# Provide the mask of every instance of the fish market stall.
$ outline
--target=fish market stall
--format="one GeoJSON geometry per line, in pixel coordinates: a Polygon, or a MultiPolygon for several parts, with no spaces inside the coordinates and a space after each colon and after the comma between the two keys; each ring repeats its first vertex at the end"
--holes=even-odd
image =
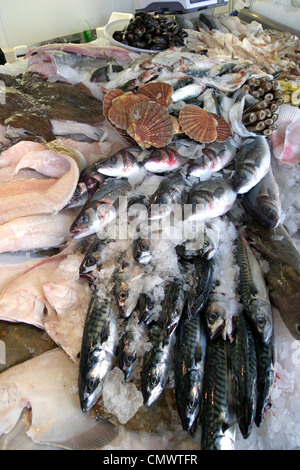
{"type": "Polygon", "coordinates": [[[299,38],[264,28],[259,22],[246,23],[225,13],[216,17],[201,12],[185,24],[182,17],[154,14],[141,10],[108,34],[88,43],[56,43],[31,47],[23,59],[0,67],[0,272],[0,449],[200,450],[204,449],[299,450],[300,357],[299,150],[300,99],[299,38]]]}

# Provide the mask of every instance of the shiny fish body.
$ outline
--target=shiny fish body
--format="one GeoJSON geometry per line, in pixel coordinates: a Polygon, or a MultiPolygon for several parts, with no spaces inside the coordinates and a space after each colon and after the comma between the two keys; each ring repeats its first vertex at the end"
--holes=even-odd
{"type": "Polygon", "coordinates": [[[269,295],[272,305],[277,308],[284,323],[292,336],[299,341],[300,337],[300,256],[290,237],[284,227],[280,223],[277,228],[272,229],[262,226],[253,220],[247,222],[247,226],[246,230],[250,244],[261,253],[264,258],[268,263],[270,268],[265,275],[265,279],[269,289],[269,295]]]}
{"type": "Polygon", "coordinates": [[[119,177],[128,178],[133,174],[140,170],[140,166],[138,162],[138,157],[143,150],[136,148],[128,148],[119,151],[115,153],[115,154],[100,162],[95,166],[98,172],[104,175],[112,177],[119,177]]]}
{"type": "Polygon", "coordinates": [[[108,223],[116,217],[116,208],[115,206],[119,197],[125,194],[131,189],[131,186],[126,179],[120,179],[110,178],[105,180],[101,186],[87,201],[79,214],[71,226],[70,231],[73,238],[79,238],[87,236],[97,232],[104,228],[108,223]]]}
{"type": "Polygon", "coordinates": [[[254,421],[256,411],[257,393],[257,362],[255,342],[252,332],[247,319],[241,311],[236,320],[236,326],[234,338],[230,346],[230,356],[232,379],[232,388],[235,413],[240,430],[245,440],[250,435],[254,421]]]}
{"type": "Polygon", "coordinates": [[[244,307],[246,313],[256,332],[264,342],[269,343],[272,334],[273,324],[273,317],[269,295],[266,285],[257,260],[248,243],[241,233],[237,239],[237,261],[240,269],[239,284],[239,288],[241,297],[241,301],[244,307]]]}
{"type": "Polygon", "coordinates": [[[207,325],[208,334],[211,340],[213,340],[219,336],[222,336],[224,341],[228,337],[229,341],[232,341],[233,323],[234,317],[231,310],[230,306],[230,302],[220,293],[216,292],[212,292],[208,299],[205,309],[205,317],[207,325]]]}
{"type": "Polygon", "coordinates": [[[213,266],[212,261],[203,259],[195,259],[194,268],[190,275],[191,279],[189,282],[190,286],[187,296],[187,305],[186,307],[188,316],[192,317],[196,316],[199,312],[203,310],[207,302],[213,286],[213,266]]]}
{"type": "Polygon", "coordinates": [[[176,341],[174,349],[174,363],[175,393],[178,410],[183,430],[187,431],[195,429],[198,423],[200,413],[206,350],[207,339],[204,325],[199,314],[190,319],[185,315],[183,315],[177,328],[176,335],[176,341]]]}
{"type": "Polygon", "coordinates": [[[199,157],[190,163],[187,171],[189,176],[193,176],[201,178],[205,178],[210,176],[214,172],[219,171],[228,165],[233,160],[236,153],[236,147],[232,145],[228,140],[227,142],[223,143],[214,142],[206,145],[203,150],[203,154],[199,157]]]}
{"type": "Polygon", "coordinates": [[[181,167],[187,163],[188,159],[181,156],[177,150],[174,146],[170,146],[163,148],[153,150],[143,163],[144,168],[148,171],[156,173],[163,173],[168,171],[172,171],[181,167]]]}
{"type": "Polygon", "coordinates": [[[174,91],[171,96],[173,103],[179,102],[180,101],[184,101],[189,99],[196,98],[206,89],[206,85],[202,83],[192,83],[185,86],[174,91]]]}
{"type": "Polygon", "coordinates": [[[235,191],[232,187],[230,181],[225,176],[216,178],[195,184],[190,191],[187,199],[187,203],[192,205],[192,213],[188,218],[189,221],[197,220],[202,221],[208,218],[214,218],[225,214],[233,205],[236,199],[237,195],[235,191]]]}
{"type": "Polygon", "coordinates": [[[243,204],[247,212],[256,220],[263,225],[272,228],[276,228],[280,222],[281,212],[281,203],[278,185],[274,177],[271,167],[270,168],[266,175],[262,178],[260,182],[251,189],[247,193],[243,195],[243,204]]]}
{"type": "Polygon", "coordinates": [[[184,202],[186,193],[185,190],[186,182],[184,177],[179,171],[174,174],[163,179],[158,188],[152,196],[148,213],[149,219],[159,219],[170,214],[173,210],[175,205],[181,204],[184,202]]]}
{"type": "Polygon", "coordinates": [[[165,287],[165,291],[164,298],[162,304],[162,317],[164,324],[164,331],[167,336],[171,336],[175,331],[180,320],[182,313],[185,301],[185,291],[183,287],[183,279],[176,279],[173,281],[168,281],[165,287]]]}
{"type": "Polygon", "coordinates": [[[174,336],[166,336],[163,327],[158,325],[153,325],[149,333],[149,339],[152,344],[151,349],[145,352],[143,360],[141,375],[141,384],[144,401],[145,406],[151,406],[161,395],[164,389],[168,379],[171,359],[171,350],[174,336]]]}
{"type": "Polygon", "coordinates": [[[123,334],[118,347],[119,348],[118,359],[120,369],[124,372],[124,378],[126,382],[130,380],[133,372],[137,366],[139,362],[140,358],[140,352],[139,350],[142,337],[144,333],[142,326],[143,325],[139,326],[134,324],[128,326],[123,334]]]}
{"type": "Polygon", "coordinates": [[[98,189],[105,180],[105,176],[98,173],[97,168],[97,162],[91,165],[83,170],[80,175],[76,189],[72,198],[66,207],[67,208],[72,208],[76,207],[83,206],[91,195],[98,189]]]}
{"type": "Polygon", "coordinates": [[[134,241],[133,246],[133,257],[137,262],[142,264],[146,264],[150,262],[152,257],[152,242],[150,238],[146,239],[142,238],[138,238],[134,241]]]}
{"type": "Polygon", "coordinates": [[[110,298],[100,299],[95,291],[92,297],[88,310],[84,328],[80,357],[79,374],[79,384],[78,382],[80,403],[82,411],[87,412],[91,409],[100,397],[102,393],[103,382],[106,375],[112,366],[116,351],[117,337],[117,329],[116,316],[110,298]]]}
{"type": "Polygon", "coordinates": [[[257,427],[260,427],[264,419],[265,411],[269,409],[270,405],[270,399],[275,380],[275,359],[274,336],[274,331],[270,340],[267,344],[256,339],[257,368],[257,400],[255,418],[254,420],[257,427]]]}
{"type": "Polygon", "coordinates": [[[147,325],[150,321],[151,323],[151,318],[154,314],[153,309],[154,311],[155,304],[155,300],[149,294],[141,293],[139,297],[138,306],[139,304],[140,318],[139,322],[143,322],[147,325]]]}
{"type": "Polygon", "coordinates": [[[246,142],[241,149],[237,152],[236,159],[235,174],[233,178],[233,186],[239,195],[247,192],[260,182],[260,181],[267,173],[270,167],[271,157],[270,148],[266,137],[261,136],[257,136],[254,138],[246,142]]]}
{"type": "Polygon", "coordinates": [[[203,389],[202,423],[201,450],[233,450],[234,444],[234,434],[232,414],[229,403],[229,382],[228,371],[227,342],[220,337],[208,342],[207,345],[203,389]]]}

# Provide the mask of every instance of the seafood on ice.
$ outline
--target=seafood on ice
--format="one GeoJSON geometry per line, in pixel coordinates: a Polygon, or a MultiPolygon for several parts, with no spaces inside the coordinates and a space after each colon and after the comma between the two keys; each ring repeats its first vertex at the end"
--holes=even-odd
{"type": "MultiPolygon", "coordinates": [[[[31,408],[32,420],[27,433],[34,442],[68,448],[79,448],[87,433],[94,434],[89,446],[109,446],[123,425],[138,426],[140,418],[147,433],[158,419],[157,433],[164,426],[200,449],[234,449],[264,434],[266,446],[272,448],[270,426],[280,412],[275,399],[284,376],[282,367],[292,368],[280,354],[283,342],[299,340],[299,252],[297,227],[290,235],[283,225],[292,226],[293,215],[300,209],[288,188],[299,178],[297,128],[299,108],[281,103],[280,82],[274,75],[283,63],[284,47],[277,53],[238,37],[247,30],[234,20],[208,18],[201,12],[197,24],[202,34],[188,28],[184,46],[141,56],[120,48],[95,45],[48,45],[35,48],[27,54],[28,68],[21,76],[7,73],[0,74],[8,92],[6,105],[1,104],[0,207],[0,321],[29,324],[46,333],[58,348],[1,372],[0,432],[10,433],[24,408],[31,408]],[[62,433],[57,435],[40,401],[41,397],[62,433]],[[26,256],[13,272],[13,261],[20,252],[26,256]],[[167,402],[173,416],[162,423],[167,402]],[[27,111],[36,105],[36,113],[30,122],[27,111]],[[93,413],[107,416],[108,420],[93,420],[93,413]],[[57,403],[63,403],[64,413],[58,413],[57,403]]],[[[251,33],[263,38],[261,29],[252,27],[251,33]]]]}

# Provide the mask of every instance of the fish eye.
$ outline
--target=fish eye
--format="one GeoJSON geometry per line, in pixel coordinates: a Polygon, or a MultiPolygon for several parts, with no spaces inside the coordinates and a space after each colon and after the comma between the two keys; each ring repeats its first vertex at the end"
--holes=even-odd
{"type": "Polygon", "coordinates": [[[127,292],[121,292],[119,295],[120,302],[121,301],[125,301],[127,298],[127,292]]]}
{"type": "Polygon", "coordinates": [[[80,187],[79,186],[75,189],[74,196],[79,196],[81,191],[80,187]]]}
{"type": "Polygon", "coordinates": [[[188,407],[192,409],[195,408],[196,402],[194,398],[192,398],[189,402],[188,406],[190,406],[188,407]]]}
{"type": "Polygon", "coordinates": [[[300,323],[297,323],[296,325],[296,329],[299,334],[300,334],[300,323]]]}
{"type": "Polygon", "coordinates": [[[152,376],[151,378],[151,382],[150,380],[152,386],[157,386],[159,384],[159,380],[158,379],[156,376],[152,376]]]}
{"type": "Polygon", "coordinates": [[[90,392],[94,390],[96,388],[97,384],[97,380],[95,378],[91,378],[88,382],[87,387],[88,391],[90,392]]]}
{"type": "Polygon", "coordinates": [[[92,256],[90,257],[88,257],[85,263],[85,266],[88,267],[92,266],[96,264],[96,259],[92,256]]]}
{"type": "Polygon", "coordinates": [[[86,224],[87,223],[88,223],[90,218],[89,217],[87,214],[83,214],[80,219],[80,223],[86,224]]]}
{"type": "Polygon", "coordinates": [[[208,318],[209,318],[210,321],[215,321],[217,318],[217,314],[213,312],[211,313],[210,313],[208,318]]]}
{"type": "Polygon", "coordinates": [[[126,362],[130,364],[132,364],[134,362],[135,358],[135,356],[133,355],[128,355],[126,358],[126,362]]]}
{"type": "Polygon", "coordinates": [[[257,320],[257,325],[261,328],[265,326],[266,322],[266,320],[262,317],[258,317],[257,320]]]}

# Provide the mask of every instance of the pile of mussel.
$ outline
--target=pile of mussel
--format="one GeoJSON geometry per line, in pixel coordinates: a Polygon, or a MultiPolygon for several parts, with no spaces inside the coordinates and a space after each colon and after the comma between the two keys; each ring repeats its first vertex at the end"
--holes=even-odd
{"type": "Polygon", "coordinates": [[[156,13],[152,15],[152,14],[142,11],[138,11],[123,30],[113,32],[113,39],[123,44],[142,49],[158,51],[167,49],[174,46],[185,46],[184,39],[187,36],[187,32],[182,29],[178,24],[169,17],[165,15],[156,13]]]}

